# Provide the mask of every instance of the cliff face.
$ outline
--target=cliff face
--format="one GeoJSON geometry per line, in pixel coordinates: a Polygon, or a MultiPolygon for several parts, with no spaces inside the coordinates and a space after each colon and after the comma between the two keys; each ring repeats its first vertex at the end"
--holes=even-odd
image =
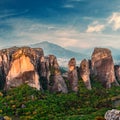
{"type": "Polygon", "coordinates": [[[43,50],[40,48],[35,48],[23,47],[19,48],[15,47],[13,48],[2,50],[0,52],[0,87],[5,89],[9,89],[15,87],[16,87],[22,84],[28,84],[29,86],[37,88],[39,90],[49,90],[52,92],[60,92],[67,93],[67,87],[63,78],[62,78],[58,63],[56,58],[54,55],[50,55],[46,57],[44,57],[43,50]]]}
{"type": "Polygon", "coordinates": [[[68,79],[70,83],[71,90],[76,91],[77,91],[78,87],[78,77],[82,79],[87,89],[92,89],[91,80],[90,81],[90,76],[94,76],[96,77],[98,81],[100,81],[105,88],[110,88],[112,84],[119,86],[118,82],[116,81],[118,80],[120,80],[120,68],[119,66],[115,66],[114,68],[114,64],[111,52],[109,49],[105,48],[95,48],[92,55],[91,60],[87,60],[85,59],[81,61],[80,66],[81,67],[77,67],[77,73],[76,70],[76,62],[74,58],[71,59],[68,64],[69,69],[68,74],[68,79]],[[116,79],[117,77],[117,80],[116,79]]]}
{"type": "Polygon", "coordinates": [[[55,56],[54,55],[50,55],[49,57],[50,73],[49,87],[50,91],[55,92],[60,92],[67,93],[68,92],[66,84],[61,74],[57,60],[55,56]],[[50,85],[51,83],[54,85],[50,85]]]}
{"type": "Polygon", "coordinates": [[[90,90],[91,88],[90,75],[89,62],[89,61],[85,59],[81,61],[79,75],[80,73],[80,76],[85,84],[86,88],[90,90]]]}
{"type": "Polygon", "coordinates": [[[16,48],[18,47],[15,47],[11,48],[3,50],[0,51],[0,77],[2,78],[1,85],[2,83],[1,87],[4,87],[5,85],[5,89],[7,89],[18,86],[24,83],[28,83],[27,84],[38,89],[40,89],[40,86],[38,73],[37,69],[38,61],[41,56],[43,56],[43,50],[39,48],[40,49],[33,49],[28,47],[16,48]]]}
{"type": "Polygon", "coordinates": [[[68,64],[69,69],[68,74],[68,78],[70,86],[70,89],[75,92],[79,91],[78,90],[78,76],[76,66],[76,62],[75,58],[71,58],[68,64]]]}
{"type": "Polygon", "coordinates": [[[40,89],[39,77],[35,68],[35,67],[31,62],[29,57],[24,55],[23,53],[22,55],[11,62],[11,66],[7,76],[6,79],[6,84],[8,88],[11,87],[15,87],[20,85],[21,84],[26,83],[33,87],[37,87],[35,88],[40,89]]]}
{"type": "Polygon", "coordinates": [[[114,70],[115,68],[115,74],[116,78],[120,83],[120,66],[119,65],[115,65],[114,70]]]}
{"type": "Polygon", "coordinates": [[[0,88],[3,89],[5,85],[6,81],[6,77],[9,71],[10,67],[11,59],[12,59],[12,55],[14,52],[15,51],[19,48],[16,47],[14,47],[12,48],[0,50],[0,88]]]}
{"type": "Polygon", "coordinates": [[[115,77],[114,70],[114,66],[113,59],[111,53],[112,52],[108,49],[104,48],[95,48],[93,53],[92,56],[91,62],[92,66],[92,74],[93,74],[98,77],[99,80],[103,85],[104,86],[107,88],[110,88],[112,83],[118,84],[115,77]]]}
{"type": "Polygon", "coordinates": [[[40,62],[40,70],[39,74],[41,79],[40,80],[43,87],[43,89],[47,89],[52,92],[59,92],[66,93],[68,92],[66,84],[61,74],[57,60],[57,59],[54,55],[50,55],[46,57],[41,57],[40,62]]]}
{"type": "MultiPolygon", "coordinates": [[[[52,92],[58,92],[67,93],[68,91],[66,84],[61,74],[61,72],[58,64],[57,59],[54,55],[50,55],[45,57],[42,49],[40,48],[20,47],[22,48],[15,47],[13,47],[8,49],[4,49],[0,51],[0,88],[2,89],[6,89],[6,90],[11,88],[16,87],[22,84],[27,84],[32,87],[34,87],[39,90],[48,90],[52,92]]],[[[114,66],[112,55],[110,50],[105,48],[95,48],[92,57],[89,61],[85,59],[81,62],[80,67],[76,67],[76,62],[75,58],[71,58],[68,64],[68,68],[67,77],[66,77],[69,82],[69,86],[71,91],[77,92],[78,90],[78,76],[82,78],[85,85],[87,89],[91,89],[92,87],[90,79],[90,75],[94,75],[97,76],[98,80],[102,83],[104,87],[109,88],[110,88],[113,83],[118,84],[117,80],[120,80],[120,67],[118,66],[114,66]]]]}

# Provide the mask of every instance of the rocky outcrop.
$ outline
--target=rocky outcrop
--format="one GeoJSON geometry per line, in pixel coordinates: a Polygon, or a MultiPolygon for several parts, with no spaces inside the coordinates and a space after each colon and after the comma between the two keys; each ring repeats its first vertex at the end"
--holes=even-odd
{"type": "Polygon", "coordinates": [[[108,120],[119,120],[120,118],[120,110],[112,109],[113,110],[108,110],[105,114],[105,119],[108,120]]]}
{"type": "Polygon", "coordinates": [[[29,85],[38,89],[40,89],[40,86],[38,73],[37,69],[38,61],[41,56],[43,56],[43,50],[40,48],[35,48],[35,49],[27,47],[20,47],[22,48],[12,47],[14,48],[5,49],[0,51],[0,73],[1,77],[5,84],[5,89],[7,89],[18,86],[24,83],[28,84],[29,85]]]}
{"type": "Polygon", "coordinates": [[[19,48],[16,47],[13,47],[11,48],[0,50],[0,87],[2,90],[5,86],[6,81],[6,77],[8,73],[10,67],[10,63],[12,58],[12,55],[14,52],[15,51],[19,48]]]}
{"type": "Polygon", "coordinates": [[[87,89],[91,90],[90,76],[89,62],[89,61],[85,59],[81,61],[80,68],[79,72],[80,76],[82,79],[87,89]]]}
{"type": "Polygon", "coordinates": [[[68,92],[66,84],[61,74],[57,60],[55,56],[53,55],[49,55],[49,61],[50,75],[50,79],[48,80],[49,88],[51,92],[58,92],[67,93],[68,92]]]}
{"type": "Polygon", "coordinates": [[[93,53],[92,56],[91,60],[87,60],[85,59],[81,62],[80,67],[76,67],[76,62],[75,58],[71,58],[68,64],[68,69],[69,69],[67,73],[62,76],[60,70],[57,60],[57,59],[54,55],[50,55],[45,57],[42,49],[40,48],[20,47],[22,48],[16,47],[0,50],[0,88],[9,89],[13,87],[16,87],[20,85],[25,83],[29,85],[38,89],[45,90],[49,90],[52,92],[58,92],[67,93],[68,91],[66,84],[63,78],[63,76],[69,81],[68,87],[69,87],[71,91],[77,92],[78,90],[78,76],[82,78],[84,82],[87,89],[91,89],[90,76],[91,75],[92,75],[96,76],[97,80],[98,80],[102,83],[104,87],[109,88],[110,88],[113,83],[117,85],[119,85],[117,81],[118,80],[120,80],[120,66],[116,66],[114,67],[113,59],[110,50],[105,48],[95,48],[93,53]],[[115,77],[116,74],[116,79],[115,77]]]}
{"type": "Polygon", "coordinates": [[[68,64],[69,69],[68,74],[68,78],[70,86],[70,90],[74,91],[75,92],[79,91],[78,90],[78,76],[76,68],[76,62],[75,58],[71,58],[68,64]]]}
{"type": "Polygon", "coordinates": [[[98,80],[102,83],[104,87],[109,88],[110,88],[112,83],[115,83],[117,86],[118,84],[115,78],[114,70],[114,66],[113,59],[111,53],[112,52],[108,49],[104,48],[95,48],[93,53],[92,56],[91,62],[92,68],[92,74],[96,76],[97,76],[98,80]]]}
{"type": "Polygon", "coordinates": [[[34,87],[38,89],[38,90],[42,89],[43,90],[49,90],[53,92],[60,92],[67,93],[67,87],[63,78],[61,75],[56,57],[54,55],[50,55],[46,57],[44,57],[43,50],[40,48],[20,47],[22,48],[14,47],[13,48],[5,49],[0,51],[0,88],[10,89],[11,88],[19,86],[25,83],[32,87],[34,87]]]}
{"type": "Polygon", "coordinates": [[[7,88],[11,87],[15,87],[20,85],[24,83],[26,83],[31,86],[33,87],[37,87],[35,88],[40,89],[39,77],[36,70],[34,65],[31,62],[29,57],[24,55],[22,52],[22,55],[14,60],[13,61],[11,64],[11,66],[7,76],[6,81],[7,88]]]}
{"type": "Polygon", "coordinates": [[[116,78],[120,83],[120,66],[119,65],[115,65],[114,70],[115,68],[115,74],[116,78]]]}
{"type": "Polygon", "coordinates": [[[49,64],[49,59],[47,56],[46,59],[43,55],[40,59],[40,63],[38,67],[39,77],[40,75],[40,80],[43,90],[47,90],[48,88],[49,79],[50,75],[49,64]]]}

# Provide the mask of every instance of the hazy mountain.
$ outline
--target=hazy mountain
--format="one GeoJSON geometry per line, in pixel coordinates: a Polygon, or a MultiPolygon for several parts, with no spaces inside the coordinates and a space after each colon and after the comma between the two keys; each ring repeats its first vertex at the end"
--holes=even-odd
{"type": "Polygon", "coordinates": [[[111,50],[114,61],[116,64],[120,64],[120,49],[113,48],[111,47],[107,47],[111,50]]]}
{"type": "Polygon", "coordinates": [[[72,50],[68,50],[58,45],[45,41],[40,43],[34,44],[32,44],[31,47],[35,47],[35,48],[39,47],[43,48],[45,55],[53,54],[58,58],[71,59],[69,58],[75,57],[77,61],[78,60],[81,60],[88,57],[87,56],[87,55],[81,53],[70,51],[72,50]]]}

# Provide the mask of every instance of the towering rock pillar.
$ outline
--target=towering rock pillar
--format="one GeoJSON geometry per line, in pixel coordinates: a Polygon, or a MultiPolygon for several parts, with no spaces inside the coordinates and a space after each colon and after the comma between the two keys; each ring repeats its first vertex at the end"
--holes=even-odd
{"type": "Polygon", "coordinates": [[[69,69],[68,74],[68,78],[70,86],[70,89],[75,92],[79,91],[78,90],[78,76],[76,68],[76,62],[75,58],[71,58],[68,64],[69,69]]]}
{"type": "Polygon", "coordinates": [[[42,49],[34,49],[27,47],[21,47],[23,48],[19,48],[15,51],[14,52],[11,56],[10,66],[8,69],[7,67],[8,73],[6,76],[6,83],[7,89],[14,87],[16,87],[20,85],[25,83],[32,87],[34,87],[38,89],[38,90],[41,89],[40,83],[39,81],[39,77],[37,69],[38,62],[39,58],[43,55],[43,53],[42,49]]]}
{"type": "Polygon", "coordinates": [[[6,77],[9,71],[10,67],[11,60],[12,58],[12,54],[19,48],[15,47],[11,47],[13,48],[4,49],[0,50],[0,89],[6,89],[7,85],[6,84],[6,77]]]}
{"type": "Polygon", "coordinates": [[[54,92],[58,92],[67,93],[68,92],[66,84],[61,74],[57,60],[55,56],[53,55],[49,55],[49,62],[50,76],[49,85],[51,86],[49,86],[51,91],[54,92]]]}
{"type": "Polygon", "coordinates": [[[84,82],[87,89],[91,90],[90,76],[89,62],[90,61],[88,61],[85,59],[81,61],[80,68],[80,74],[79,72],[81,79],[82,77],[83,82],[84,82]]]}
{"type": "Polygon", "coordinates": [[[116,65],[114,66],[116,79],[120,82],[120,66],[118,65],[116,65]]]}
{"type": "Polygon", "coordinates": [[[92,56],[91,62],[92,66],[92,72],[96,77],[97,75],[97,77],[101,83],[102,83],[104,87],[109,88],[110,88],[112,83],[115,83],[117,86],[118,84],[115,78],[114,70],[114,66],[113,59],[111,53],[112,52],[108,49],[104,48],[95,48],[93,53],[92,56]]]}

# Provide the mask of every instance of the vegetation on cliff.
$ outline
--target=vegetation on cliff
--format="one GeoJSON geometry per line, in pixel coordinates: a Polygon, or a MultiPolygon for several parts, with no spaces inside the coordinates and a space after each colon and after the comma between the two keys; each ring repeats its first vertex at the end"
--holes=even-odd
{"type": "MultiPolygon", "coordinates": [[[[107,110],[115,107],[113,104],[113,97],[115,101],[115,99],[120,93],[120,87],[113,87],[110,89],[106,89],[102,87],[100,83],[96,82],[94,77],[94,81],[93,79],[92,82],[93,89],[89,91],[89,90],[86,89],[82,80],[79,80],[79,89],[78,93],[75,93],[71,92],[67,94],[57,93],[51,94],[47,91],[43,92],[30,87],[26,85],[23,85],[19,87],[12,89],[7,92],[1,91],[0,96],[0,115],[3,116],[8,116],[12,118],[14,120],[102,120],[104,115],[107,110]]],[[[117,109],[119,109],[120,108],[118,105],[117,109]]]]}

